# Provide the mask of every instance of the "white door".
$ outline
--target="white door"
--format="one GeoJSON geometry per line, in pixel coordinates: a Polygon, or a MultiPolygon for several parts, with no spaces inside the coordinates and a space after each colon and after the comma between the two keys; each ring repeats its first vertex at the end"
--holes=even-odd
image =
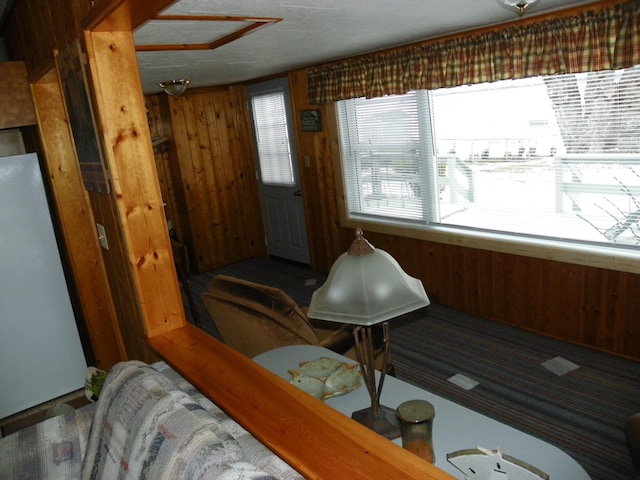
{"type": "Polygon", "coordinates": [[[306,223],[296,159],[297,155],[292,128],[288,83],[286,79],[277,79],[250,86],[247,89],[254,128],[254,136],[259,165],[258,174],[260,185],[261,200],[266,232],[266,239],[269,256],[270,255],[309,265],[310,261],[306,223]]]}

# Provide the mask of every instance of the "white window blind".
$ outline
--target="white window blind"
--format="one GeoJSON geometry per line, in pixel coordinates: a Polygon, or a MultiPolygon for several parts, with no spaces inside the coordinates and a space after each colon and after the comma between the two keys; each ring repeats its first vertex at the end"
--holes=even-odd
{"type": "Polygon", "coordinates": [[[255,95],[251,97],[255,129],[255,133],[259,159],[261,179],[264,184],[288,186],[294,185],[294,177],[286,117],[284,92],[271,92],[266,94],[255,95]]]}
{"type": "Polygon", "coordinates": [[[425,201],[424,190],[427,177],[425,170],[425,149],[422,143],[421,122],[418,112],[418,99],[415,91],[404,96],[388,96],[373,101],[362,99],[340,102],[338,110],[342,132],[342,148],[347,185],[347,202],[352,213],[398,217],[410,220],[422,219],[425,214],[425,201]]]}
{"type": "Polygon", "coordinates": [[[640,245],[640,67],[625,70],[507,81],[437,90],[432,92],[414,92],[398,97],[350,100],[339,103],[343,158],[350,215],[374,217],[391,222],[406,221],[496,232],[582,242],[633,245],[640,245]]]}

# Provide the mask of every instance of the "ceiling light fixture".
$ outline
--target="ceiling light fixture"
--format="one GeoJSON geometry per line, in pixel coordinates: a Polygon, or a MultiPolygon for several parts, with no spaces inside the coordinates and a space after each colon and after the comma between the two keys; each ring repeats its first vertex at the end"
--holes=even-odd
{"type": "Polygon", "coordinates": [[[510,8],[515,8],[518,12],[521,15],[534,4],[539,0],[498,0],[503,4],[510,8]]]}
{"type": "Polygon", "coordinates": [[[157,84],[162,88],[164,92],[176,98],[183,94],[186,90],[188,84],[189,86],[190,80],[188,79],[182,79],[178,80],[165,81],[157,84]]]}

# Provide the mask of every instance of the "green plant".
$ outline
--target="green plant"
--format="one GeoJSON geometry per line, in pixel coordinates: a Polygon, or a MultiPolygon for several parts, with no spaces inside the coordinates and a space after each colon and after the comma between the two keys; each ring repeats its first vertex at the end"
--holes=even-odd
{"type": "Polygon", "coordinates": [[[98,399],[103,386],[105,380],[107,376],[107,372],[93,367],[90,367],[87,377],[86,385],[86,394],[89,399],[93,401],[98,399]]]}

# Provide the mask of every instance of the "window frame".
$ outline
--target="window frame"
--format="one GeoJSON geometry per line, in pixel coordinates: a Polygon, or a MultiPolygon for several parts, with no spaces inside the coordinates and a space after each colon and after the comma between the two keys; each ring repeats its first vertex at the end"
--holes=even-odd
{"type": "Polygon", "coordinates": [[[580,242],[513,235],[505,233],[471,230],[461,227],[438,225],[411,225],[404,221],[401,222],[386,218],[377,218],[353,215],[349,213],[346,202],[347,194],[347,184],[343,164],[340,133],[339,112],[336,102],[330,102],[327,106],[328,114],[334,121],[330,134],[333,138],[333,166],[339,214],[338,225],[347,228],[361,228],[367,231],[451,245],[568,263],[618,271],[640,274],[640,246],[615,246],[584,244],[580,242]]]}

